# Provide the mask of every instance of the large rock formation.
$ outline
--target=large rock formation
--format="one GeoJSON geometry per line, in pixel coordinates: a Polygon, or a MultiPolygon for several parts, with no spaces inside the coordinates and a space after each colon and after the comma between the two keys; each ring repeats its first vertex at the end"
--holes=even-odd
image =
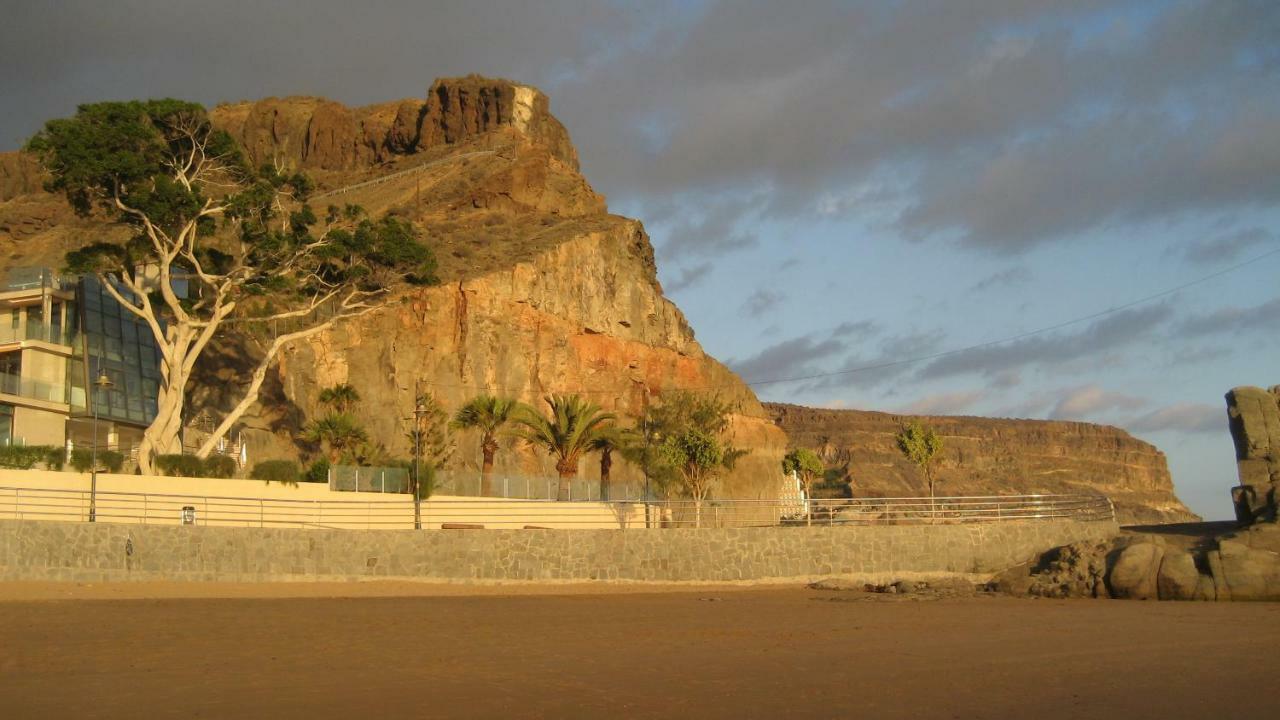
{"type": "Polygon", "coordinates": [[[1239,485],[1232,490],[1237,519],[1244,523],[1261,521],[1276,522],[1280,503],[1280,386],[1273,386],[1269,391],[1261,388],[1245,386],[1234,388],[1226,394],[1230,428],[1236,449],[1239,485]]]}
{"type": "Polygon", "coordinates": [[[939,462],[938,493],[949,495],[976,495],[1010,493],[1099,493],[1112,498],[1120,523],[1176,522],[1197,519],[1175,495],[1164,455],[1154,446],[1134,438],[1120,428],[1075,422],[1000,419],[956,416],[920,417],[867,411],[817,409],[767,402],[766,409],[795,445],[815,449],[836,472],[836,479],[848,479],[856,495],[917,495],[927,490],[917,470],[902,455],[894,441],[904,422],[916,419],[933,427],[944,437],[944,451],[939,462]]]}

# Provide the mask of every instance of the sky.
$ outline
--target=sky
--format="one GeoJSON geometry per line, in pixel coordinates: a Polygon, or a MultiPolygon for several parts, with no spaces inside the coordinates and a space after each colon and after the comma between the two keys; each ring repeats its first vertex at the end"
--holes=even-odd
{"type": "Polygon", "coordinates": [[[1272,0],[1094,1],[660,2],[580,1],[432,3],[419,0],[308,1],[64,0],[35,3],[0,2],[0,150],[15,149],[46,120],[95,100],[171,96],[212,103],[280,95],[321,95],[355,105],[424,95],[433,78],[477,72],[543,88],[579,150],[585,175],[616,212],[643,220],[657,248],[660,278],[709,351],[755,385],[762,399],[838,408],[1078,420],[1122,426],[1166,452],[1179,496],[1207,519],[1228,518],[1236,475],[1223,394],[1233,386],[1280,384],[1280,59],[1280,4],[1272,0]]]}

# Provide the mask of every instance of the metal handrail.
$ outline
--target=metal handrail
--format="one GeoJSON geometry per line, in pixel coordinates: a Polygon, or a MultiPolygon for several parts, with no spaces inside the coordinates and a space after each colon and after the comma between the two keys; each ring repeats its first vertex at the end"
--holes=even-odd
{"type": "MultiPolygon", "coordinates": [[[[450,522],[503,527],[545,526],[638,527],[681,527],[967,523],[1067,519],[1110,522],[1115,516],[1111,500],[1101,495],[1035,494],[1028,495],[868,498],[692,501],[688,500],[561,502],[550,500],[518,500],[435,497],[425,505],[426,514],[433,525],[450,522]]],[[[412,503],[410,496],[375,500],[296,499],[118,491],[99,491],[96,496],[96,514],[101,521],[174,522],[185,506],[198,507],[196,524],[350,528],[411,527],[412,503]]],[[[80,490],[0,486],[0,516],[87,520],[88,492],[80,490]]]]}

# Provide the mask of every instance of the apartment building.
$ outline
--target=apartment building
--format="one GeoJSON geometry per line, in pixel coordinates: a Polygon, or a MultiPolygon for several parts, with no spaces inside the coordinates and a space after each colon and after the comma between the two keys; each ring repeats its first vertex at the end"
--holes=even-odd
{"type": "Polygon", "coordinates": [[[46,268],[14,268],[0,287],[0,444],[63,445],[72,448],[96,446],[132,454],[145,428],[155,417],[160,375],[158,350],[148,326],[120,306],[94,277],[66,277],[46,268]],[[103,373],[112,381],[108,389],[96,388],[94,381],[103,373]]]}

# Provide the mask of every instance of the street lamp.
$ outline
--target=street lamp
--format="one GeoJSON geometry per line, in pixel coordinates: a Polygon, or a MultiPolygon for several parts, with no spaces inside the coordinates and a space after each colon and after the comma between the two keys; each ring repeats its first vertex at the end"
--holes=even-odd
{"type": "MultiPolygon", "coordinates": [[[[91,455],[92,468],[91,473],[91,490],[89,510],[89,522],[96,522],[96,489],[98,470],[97,453],[99,438],[99,417],[97,392],[96,391],[92,402],[94,423],[94,437],[91,455]]],[[[114,384],[102,368],[97,379],[93,383],[97,391],[109,390],[114,384]]]]}
{"type": "Polygon", "coordinates": [[[414,428],[414,455],[413,476],[411,486],[414,505],[414,530],[421,530],[420,483],[419,469],[421,453],[422,419],[430,411],[419,395],[413,412],[414,428]]]}

